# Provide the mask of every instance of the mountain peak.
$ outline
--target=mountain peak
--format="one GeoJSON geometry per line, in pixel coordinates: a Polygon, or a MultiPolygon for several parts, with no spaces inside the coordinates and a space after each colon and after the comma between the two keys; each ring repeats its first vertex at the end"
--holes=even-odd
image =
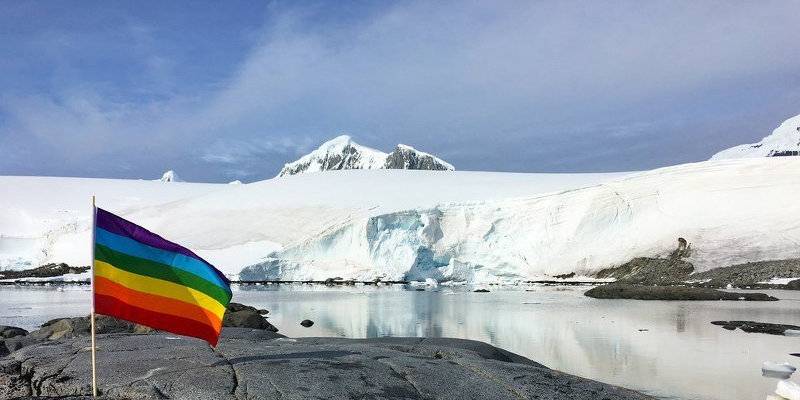
{"type": "Polygon", "coordinates": [[[398,144],[393,152],[388,155],[385,164],[385,168],[390,169],[404,169],[427,170],[444,170],[451,171],[456,169],[452,165],[437,157],[425,152],[420,151],[411,146],[402,144],[398,144]]]}
{"type": "Polygon", "coordinates": [[[785,121],[770,134],[757,143],[740,145],[722,151],[712,156],[711,160],[729,159],[736,158],[752,158],[765,157],[788,156],[800,156],[800,114],[785,121]]]}
{"type": "Polygon", "coordinates": [[[164,173],[160,179],[156,179],[155,181],[166,182],[183,182],[173,170],[169,170],[165,172],[164,173]]]}
{"type": "Polygon", "coordinates": [[[418,150],[408,145],[398,144],[392,153],[387,153],[358,144],[348,135],[341,135],[323,143],[317,149],[293,162],[285,164],[278,176],[296,175],[306,173],[334,170],[357,169],[413,169],[436,170],[455,170],[452,165],[430,154],[418,150]]]}

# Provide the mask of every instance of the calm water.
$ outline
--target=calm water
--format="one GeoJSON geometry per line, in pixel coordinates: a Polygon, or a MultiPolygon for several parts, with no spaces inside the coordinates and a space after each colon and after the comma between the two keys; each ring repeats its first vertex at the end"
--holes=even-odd
{"type": "MultiPolygon", "coordinates": [[[[491,289],[492,293],[473,293],[466,288],[441,288],[418,291],[401,286],[381,287],[364,286],[331,288],[313,285],[268,285],[235,288],[234,301],[269,309],[270,319],[284,334],[291,336],[337,336],[358,338],[382,336],[443,336],[482,340],[526,356],[555,369],[643,391],[660,397],[686,399],[763,399],[775,389],[776,380],[760,377],[760,365],[765,360],[800,362],[787,354],[800,351],[800,338],[731,332],[708,323],[713,320],[752,320],[800,325],[800,292],[771,291],[781,302],[654,302],[590,299],[581,295],[586,288],[533,286],[491,289]],[[302,328],[298,322],[307,318],[316,322],[312,328],[302,328]]],[[[88,313],[89,292],[87,287],[46,288],[18,287],[0,287],[0,324],[32,328],[51,318],[88,313]]]]}

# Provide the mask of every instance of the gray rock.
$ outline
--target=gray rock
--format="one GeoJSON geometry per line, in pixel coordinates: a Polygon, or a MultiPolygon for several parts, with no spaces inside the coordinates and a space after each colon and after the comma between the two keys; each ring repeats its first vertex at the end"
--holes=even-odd
{"type": "Polygon", "coordinates": [[[694,269],[692,264],[677,256],[669,258],[658,258],[638,257],[618,267],[606,269],[599,272],[594,275],[599,278],[613,278],[622,283],[634,284],[659,285],[666,285],[687,280],[694,269]]]}
{"type": "MultiPolygon", "coordinates": [[[[202,341],[186,338],[174,339],[169,335],[158,333],[147,335],[115,334],[98,336],[98,377],[101,393],[105,398],[130,400],[165,398],[190,399],[455,399],[529,399],[620,400],[651,399],[643,394],[555,371],[520,356],[480,342],[456,339],[394,338],[366,339],[318,338],[289,339],[268,331],[225,328],[218,348],[212,349],[202,341]]],[[[30,396],[87,396],[91,391],[89,338],[80,337],[33,345],[0,359],[0,399],[30,396]]]]}
{"type": "Polygon", "coordinates": [[[648,300],[735,300],[758,301],[777,301],[777,298],[761,293],[742,293],[726,292],[709,288],[705,288],[674,286],[656,286],[634,285],[615,283],[595,287],[585,292],[586,296],[599,299],[625,299],[648,300]]]}
{"type": "Polygon", "coordinates": [[[0,276],[4,279],[16,279],[32,277],[40,278],[61,276],[67,274],[76,274],[89,270],[88,266],[79,267],[69,265],[64,263],[54,264],[56,263],[50,263],[35,268],[24,270],[4,270],[0,276]]]}
{"type": "Polygon", "coordinates": [[[24,329],[16,327],[0,325],[0,338],[6,339],[11,338],[18,336],[22,336],[27,335],[28,331],[24,329]]]}
{"type": "MultiPolygon", "coordinates": [[[[0,341],[0,356],[13,352],[27,346],[44,341],[90,335],[91,329],[89,317],[58,318],[45,322],[40,329],[28,333],[7,338],[0,341]]],[[[272,332],[278,332],[277,328],[268,322],[263,315],[268,313],[269,311],[237,303],[230,303],[223,319],[223,326],[242,328],[266,330],[272,332]]],[[[145,326],[103,315],[97,315],[95,321],[97,334],[126,333],[142,334],[155,332],[152,328],[145,326]]],[[[25,331],[19,328],[0,326],[0,339],[5,332],[9,335],[25,331]]]]}
{"type": "Polygon", "coordinates": [[[268,313],[268,311],[256,309],[255,307],[244,305],[237,303],[230,303],[227,311],[223,319],[223,327],[231,327],[255,329],[260,329],[276,332],[279,330],[265,319],[262,313],[268,313]]]}
{"type": "Polygon", "coordinates": [[[745,332],[752,333],[762,333],[776,335],[784,335],[785,331],[790,330],[800,330],[800,326],[791,325],[759,322],[751,321],[712,321],[711,324],[720,326],[729,330],[734,330],[738,328],[745,332]]]}
{"type": "MultiPolygon", "coordinates": [[[[30,332],[29,336],[34,338],[52,340],[59,339],[63,337],[71,337],[89,335],[91,331],[91,324],[88,316],[86,317],[80,317],[66,318],[51,320],[42,325],[40,329],[30,332]]],[[[113,333],[147,333],[153,331],[151,328],[133,323],[102,315],[96,315],[95,322],[96,331],[98,334],[113,333]]]]}
{"type": "MultiPolygon", "coordinates": [[[[783,260],[772,260],[746,263],[714,269],[691,275],[691,279],[696,280],[711,280],[705,285],[716,287],[724,287],[729,284],[735,287],[756,286],[758,282],[770,281],[773,278],[791,278],[796,277],[800,278],[800,259],[785,259],[783,260]]],[[[796,283],[798,289],[800,287],[800,283],[796,283]]]]}
{"type": "Polygon", "coordinates": [[[798,280],[793,280],[789,282],[786,286],[786,289],[793,290],[800,290],[800,279],[796,279],[798,280]]]}

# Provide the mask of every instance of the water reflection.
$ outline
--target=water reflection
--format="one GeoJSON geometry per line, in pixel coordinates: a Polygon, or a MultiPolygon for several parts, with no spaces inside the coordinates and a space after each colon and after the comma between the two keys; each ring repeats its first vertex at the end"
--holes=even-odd
{"type": "MultiPolygon", "coordinates": [[[[761,377],[760,367],[763,360],[790,361],[788,353],[800,351],[800,339],[729,331],[710,324],[711,320],[755,320],[769,322],[800,324],[800,292],[772,292],[784,301],[776,302],[651,302],[590,299],[582,296],[583,288],[543,287],[495,288],[491,293],[473,293],[467,288],[442,288],[420,291],[397,286],[328,287],[307,285],[238,286],[234,291],[234,300],[270,310],[270,321],[290,336],[331,336],[354,337],[405,336],[444,336],[482,340],[518,353],[562,371],[644,391],[657,396],[687,399],[747,399],[762,398],[774,389],[776,381],[761,377]],[[302,328],[298,322],[306,318],[316,321],[312,328],[302,328]]],[[[0,290],[4,306],[0,308],[0,324],[30,325],[56,316],[85,314],[88,292],[81,290],[62,292],[6,288],[0,290]],[[10,298],[14,307],[5,307],[5,301],[10,298]],[[32,307],[32,311],[13,308],[32,307]]]]}

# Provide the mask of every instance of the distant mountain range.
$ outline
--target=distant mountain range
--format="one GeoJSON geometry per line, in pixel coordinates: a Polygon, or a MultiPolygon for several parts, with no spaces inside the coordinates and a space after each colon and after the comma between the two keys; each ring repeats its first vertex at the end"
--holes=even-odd
{"type": "Polygon", "coordinates": [[[439,158],[406,145],[398,144],[390,154],[355,143],[350,136],[342,135],[324,143],[317,149],[293,162],[285,164],[278,177],[308,173],[335,170],[364,169],[399,169],[455,171],[452,165],[439,158]]]}
{"type": "Polygon", "coordinates": [[[742,158],[771,157],[782,156],[800,156],[800,114],[785,121],[769,135],[765,137],[757,143],[740,145],[722,151],[712,156],[711,160],[742,158]]]}
{"type": "MultiPolygon", "coordinates": [[[[290,163],[285,164],[277,176],[280,177],[317,172],[337,170],[372,169],[392,169],[454,171],[453,165],[433,155],[400,143],[389,153],[358,144],[349,135],[341,135],[326,142],[311,152],[290,163]]],[[[800,156],[800,114],[785,121],[769,135],[757,143],[738,145],[719,152],[712,156],[710,160],[790,156],[800,156]]],[[[167,182],[183,182],[174,171],[168,170],[156,181],[167,182]]],[[[234,184],[242,183],[238,180],[229,183],[234,184]]]]}

